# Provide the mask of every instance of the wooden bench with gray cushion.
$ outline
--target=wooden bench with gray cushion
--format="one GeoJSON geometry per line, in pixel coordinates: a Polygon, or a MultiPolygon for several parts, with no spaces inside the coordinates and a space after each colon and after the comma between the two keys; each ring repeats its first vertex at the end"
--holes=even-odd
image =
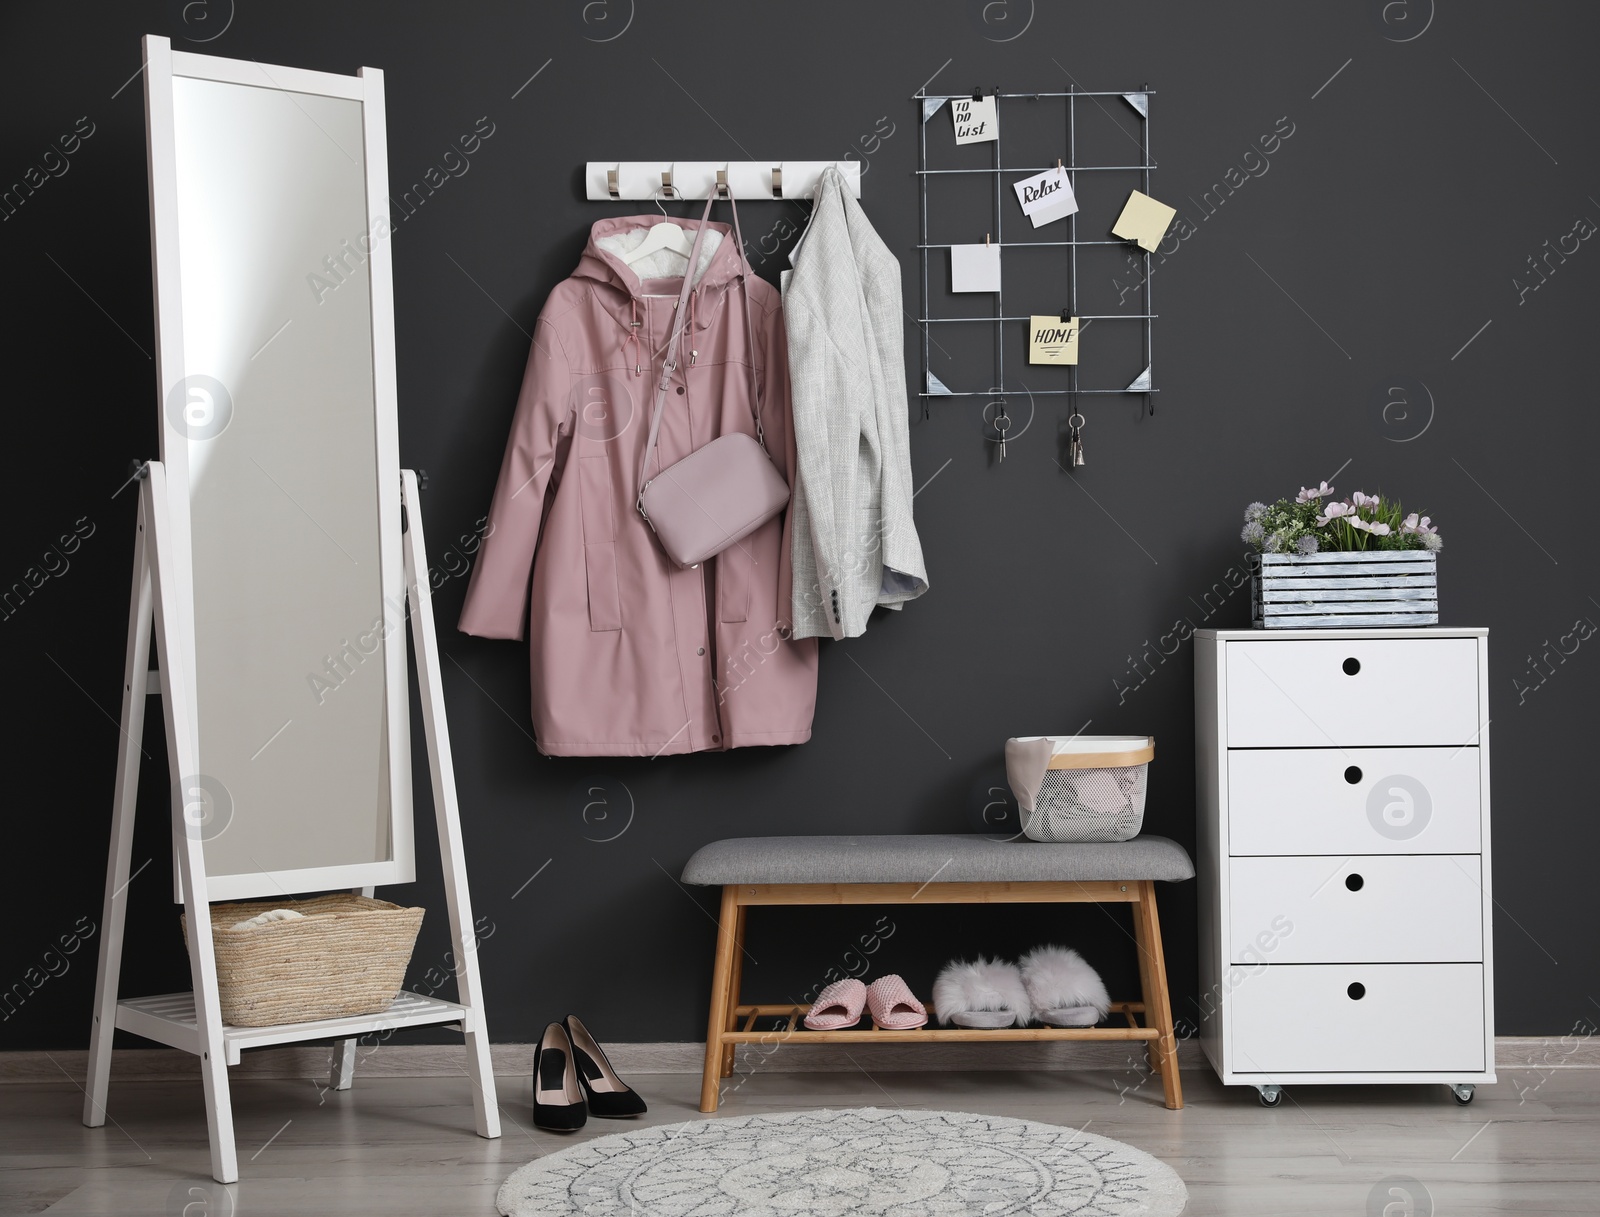
{"type": "Polygon", "coordinates": [[[737,1044],[760,1041],[865,1043],[1004,1040],[1144,1040],[1150,1064],[1162,1079],[1166,1107],[1182,1107],[1173,1025],[1155,897],[1155,882],[1192,879],[1193,864],[1183,847],[1165,837],[1143,836],[1121,843],[1053,844],[963,834],[738,838],[712,842],[696,852],[684,867],[683,882],[722,888],[701,1101],[703,1113],[717,1110],[720,1078],[731,1076],[737,1044]],[[812,1031],[800,1024],[807,1007],[740,1003],[746,909],[756,905],[981,904],[1088,902],[1131,904],[1143,1000],[1112,1003],[1112,1013],[1127,1024],[1088,1028],[1020,1027],[993,1029],[927,1027],[906,1032],[871,1029],[812,1031]]]}

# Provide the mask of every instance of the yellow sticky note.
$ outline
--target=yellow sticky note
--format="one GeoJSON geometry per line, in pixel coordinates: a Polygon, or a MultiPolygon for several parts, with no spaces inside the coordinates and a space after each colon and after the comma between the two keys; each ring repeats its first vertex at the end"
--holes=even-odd
{"type": "Polygon", "coordinates": [[[1078,361],[1079,318],[1073,316],[1064,321],[1059,315],[1032,315],[1030,319],[1028,358],[1029,364],[1063,364],[1076,365],[1078,361]]]}
{"type": "Polygon", "coordinates": [[[1155,251],[1176,214],[1176,209],[1162,203],[1138,191],[1132,191],[1126,204],[1112,231],[1116,237],[1134,241],[1146,251],[1155,251]]]}

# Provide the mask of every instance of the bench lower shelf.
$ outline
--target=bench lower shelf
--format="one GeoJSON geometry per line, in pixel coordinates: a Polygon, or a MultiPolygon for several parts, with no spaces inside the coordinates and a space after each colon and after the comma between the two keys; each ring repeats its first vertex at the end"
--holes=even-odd
{"type": "Polygon", "coordinates": [[[1138,1026],[1133,1016],[1144,1012],[1143,1002],[1120,1002],[1111,1004],[1111,1015],[1123,1015],[1129,1025],[1079,1028],[1039,1027],[977,1028],[932,1026],[937,1012],[928,1006],[930,1026],[909,1030],[891,1030],[868,1027],[817,1031],[802,1026],[808,1007],[791,1005],[738,1005],[734,1011],[736,1029],[724,1032],[719,1037],[720,1044],[761,1043],[879,1043],[1021,1041],[1149,1041],[1159,1039],[1158,1028],[1138,1026]],[[755,1025],[759,1019],[784,1019],[782,1026],[759,1029],[755,1025]]]}

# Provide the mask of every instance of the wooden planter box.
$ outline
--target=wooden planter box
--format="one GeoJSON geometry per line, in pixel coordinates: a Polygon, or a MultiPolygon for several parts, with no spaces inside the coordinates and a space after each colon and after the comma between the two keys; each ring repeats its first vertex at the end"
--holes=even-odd
{"type": "Polygon", "coordinates": [[[1379,626],[1424,626],[1438,623],[1437,554],[1426,551],[1372,551],[1364,552],[1326,552],[1310,555],[1250,554],[1252,578],[1252,624],[1257,628],[1280,629],[1379,626]]]}

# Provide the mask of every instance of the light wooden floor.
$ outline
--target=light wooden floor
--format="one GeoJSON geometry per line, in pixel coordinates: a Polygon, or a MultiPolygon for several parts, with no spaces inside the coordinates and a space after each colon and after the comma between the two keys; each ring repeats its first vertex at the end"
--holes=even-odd
{"type": "MultiPolygon", "coordinates": [[[[1233,1217],[1379,1214],[1394,1197],[1371,1198],[1388,1176],[1409,1176],[1415,1205],[1388,1208],[1392,1213],[1439,1214],[1600,1214],[1600,1069],[1508,1073],[1462,1108],[1440,1087],[1298,1087],[1277,1110],[1260,1108],[1251,1090],[1223,1090],[1207,1070],[1185,1071],[1186,1109],[1169,1113],[1159,1102],[1160,1087],[1135,1073],[754,1073],[725,1098],[721,1116],[828,1106],[899,1106],[993,1113],[1079,1126],[1138,1146],[1174,1166],[1191,1191],[1188,1213],[1233,1217]]],[[[0,1212],[224,1217],[228,1214],[436,1217],[495,1213],[494,1196],[503,1178],[524,1162],[574,1141],[530,1129],[527,1078],[501,1078],[505,1137],[493,1143],[475,1137],[465,1079],[359,1078],[349,1093],[321,1093],[313,1082],[249,1080],[233,1088],[242,1177],[230,1202],[209,1179],[199,1082],[112,1082],[110,1110],[115,1122],[94,1131],[79,1124],[82,1095],[71,1083],[0,1085],[0,1212]]],[[[631,1079],[650,1102],[649,1122],[707,1119],[696,1112],[698,1077],[658,1073],[631,1079]]],[[[578,1138],[619,1131],[626,1123],[592,1120],[578,1138]]]]}

